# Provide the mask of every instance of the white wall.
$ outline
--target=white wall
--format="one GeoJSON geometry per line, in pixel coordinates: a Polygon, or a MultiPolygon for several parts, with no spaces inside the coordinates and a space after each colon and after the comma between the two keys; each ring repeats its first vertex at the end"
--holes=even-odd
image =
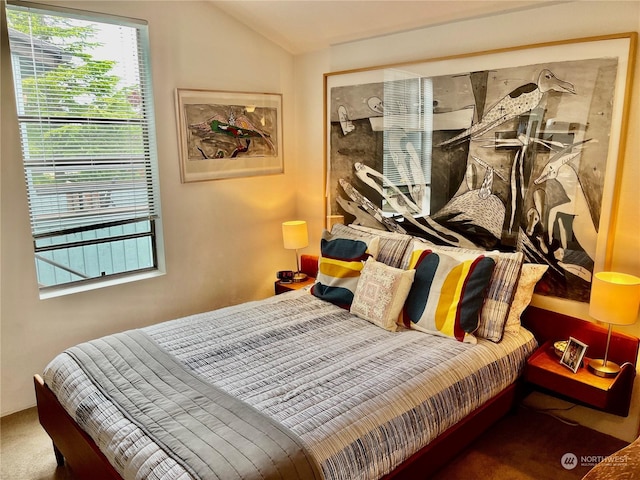
{"type": "Polygon", "coordinates": [[[46,1],[48,3],[148,20],[149,25],[157,130],[167,273],[159,278],[39,301],[34,268],[25,192],[6,39],[2,43],[2,77],[1,280],[1,406],[3,415],[35,405],[31,375],[41,372],[48,361],[65,348],[82,341],[115,332],[214,308],[272,295],[275,270],[295,267],[293,252],[282,249],[281,222],[295,217],[293,135],[284,135],[285,174],[279,175],[185,184],[180,183],[174,99],[174,88],[186,88],[283,93],[284,130],[291,132],[294,124],[293,57],[205,2],[173,1],[143,2],[77,1],[65,2],[46,1]]]}
{"type": "MultiPolygon", "coordinates": [[[[640,1],[580,1],[547,6],[543,5],[535,9],[416,30],[335,46],[327,50],[296,58],[295,68],[296,82],[296,138],[305,140],[296,144],[296,155],[301,161],[297,179],[300,192],[306,192],[298,198],[300,215],[321,224],[324,202],[318,164],[324,163],[323,130],[323,109],[320,80],[323,73],[489,50],[528,44],[640,30],[640,1]]],[[[640,275],[640,198],[637,193],[640,176],[640,151],[637,133],[640,129],[640,76],[637,58],[625,158],[622,164],[623,176],[620,188],[620,211],[615,229],[611,269],[640,275]]],[[[580,407],[572,409],[567,415],[592,428],[629,440],[637,437],[640,414],[640,380],[636,380],[632,411],[629,417],[623,418],[580,407]]],[[[565,313],[588,319],[586,304],[572,304],[561,307],[565,313]]],[[[625,330],[640,337],[640,321],[634,326],[625,330]]]]}

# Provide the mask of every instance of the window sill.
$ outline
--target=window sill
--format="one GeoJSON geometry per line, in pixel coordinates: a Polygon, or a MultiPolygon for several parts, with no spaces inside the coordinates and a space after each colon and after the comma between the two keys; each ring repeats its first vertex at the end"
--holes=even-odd
{"type": "Polygon", "coordinates": [[[145,272],[114,277],[107,279],[96,279],[95,281],[69,286],[53,287],[39,292],[39,298],[42,300],[89,291],[112,286],[163,276],[165,272],[158,270],[154,270],[145,272]]]}

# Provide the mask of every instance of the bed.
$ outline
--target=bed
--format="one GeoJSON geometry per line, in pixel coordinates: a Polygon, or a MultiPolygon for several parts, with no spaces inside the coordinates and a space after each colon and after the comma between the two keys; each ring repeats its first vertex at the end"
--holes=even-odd
{"type": "MultiPolygon", "coordinates": [[[[518,325],[505,328],[506,311],[498,339],[475,337],[473,343],[401,325],[385,328],[363,315],[304,289],[97,339],[68,349],[53,359],[42,375],[34,376],[40,421],[51,437],[59,465],[66,460],[79,478],[155,478],[162,479],[223,478],[350,479],[415,478],[435,471],[512,407],[518,396],[519,380],[527,359],[538,345],[532,332],[518,325]]],[[[376,240],[377,266],[400,277],[407,277],[407,261],[416,250],[414,239],[388,237],[376,240]]],[[[324,247],[339,238],[364,243],[367,250],[373,249],[375,233],[338,229],[322,249],[318,284],[322,286],[324,247]]],[[[506,307],[498,302],[500,291],[511,290],[503,304],[512,305],[521,271],[521,259],[513,289],[506,288],[503,281],[493,294],[490,285],[483,293],[483,307],[501,311],[506,307]]],[[[372,270],[366,264],[358,285],[366,283],[372,270]]]]}

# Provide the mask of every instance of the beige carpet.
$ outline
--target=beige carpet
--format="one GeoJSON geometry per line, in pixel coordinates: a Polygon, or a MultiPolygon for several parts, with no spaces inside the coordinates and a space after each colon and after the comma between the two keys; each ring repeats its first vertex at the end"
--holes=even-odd
{"type": "MultiPolygon", "coordinates": [[[[579,426],[569,426],[549,416],[523,408],[500,421],[435,476],[436,480],[562,480],[579,479],[592,467],[580,465],[580,456],[608,455],[627,444],[623,441],[579,426]],[[564,453],[574,453],[578,459],[576,468],[569,470],[563,468],[560,462],[564,453]]],[[[1,419],[0,480],[74,480],[73,474],[65,467],[57,467],[50,439],[39,425],[36,410],[32,408],[1,419]]]]}
{"type": "Polygon", "coordinates": [[[0,480],[74,480],[67,468],[57,468],[51,440],[39,424],[35,407],[9,416],[2,417],[0,425],[1,444],[0,449],[0,480]]]}
{"type": "Polygon", "coordinates": [[[494,480],[564,480],[581,479],[592,467],[586,457],[607,456],[627,445],[625,441],[594,431],[582,426],[569,425],[545,413],[541,413],[521,406],[517,411],[503,418],[459,455],[433,478],[440,480],[467,480],[471,479],[494,480]],[[565,454],[574,454],[577,460],[573,469],[563,468],[561,461],[565,454]]]}

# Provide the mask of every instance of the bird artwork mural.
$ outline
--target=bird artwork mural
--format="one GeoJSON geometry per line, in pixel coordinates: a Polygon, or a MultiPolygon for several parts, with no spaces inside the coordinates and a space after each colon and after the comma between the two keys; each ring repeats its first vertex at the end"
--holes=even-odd
{"type": "Polygon", "coordinates": [[[329,89],[328,102],[329,121],[327,183],[329,215],[344,215],[345,221],[391,231],[404,231],[437,244],[487,250],[522,251],[525,261],[549,265],[542,283],[544,291],[570,300],[588,301],[591,277],[596,260],[596,243],[601,240],[598,231],[612,118],[613,92],[617,63],[616,58],[597,58],[585,60],[561,61],[425,77],[405,66],[377,83],[340,84],[329,89]]]}
{"type": "MultiPolygon", "coordinates": [[[[553,240],[554,225],[561,220],[561,212],[572,216],[572,223],[571,228],[575,239],[591,260],[595,258],[597,239],[597,230],[594,224],[588,201],[585,197],[583,188],[577,169],[571,162],[581,154],[581,147],[593,139],[587,139],[575,144],[567,145],[555,153],[544,166],[539,176],[533,181],[534,185],[540,185],[550,180],[558,179],[562,172],[568,172],[567,180],[562,180],[560,184],[567,194],[568,201],[552,206],[549,210],[547,216],[547,235],[550,244],[553,240]],[[564,186],[568,183],[572,188],[564,186]]],[[[572,265],[562,262],[560,266],[587,280],[591,280],[591,273],[579,266],[572,265]]],[[[563,249],[567,249],[566,228],[563,223],[559,223],[561,245],[563,249]]],[[[558,260],[564,260],[560,256],[558,260]]]]}
{"type": "Polygon", "coordinates": [[[252,140],[261,139],[271,151],[275,153],[276,149],[269,133],[258,127],[248,116],[243,107],[229,107],[227,114],[216,113],[201,122],[189,124],[190,131],[203,142],[215,147],[213,155],[201,146],[196,147],[204,159],[213,158],[234,158],[241,154],[249,151],[252,140]],[[241,113],[236,113],[237,109],[241,113]]]}
{"type": "Polygon", "coordinates": [[[576,94],[573,84],[559,79],[548,69],[543,69],[540,73],[536,82],[524,84],[513,90],[501,99],[484,113],[481,120],[459,134],[439,144],[441,147],[457,143],[471,137],[479,136],[491,129],[507,121],[532,110],[539,104],[545,93],[552,90],[572,94],[576,94]]]}

